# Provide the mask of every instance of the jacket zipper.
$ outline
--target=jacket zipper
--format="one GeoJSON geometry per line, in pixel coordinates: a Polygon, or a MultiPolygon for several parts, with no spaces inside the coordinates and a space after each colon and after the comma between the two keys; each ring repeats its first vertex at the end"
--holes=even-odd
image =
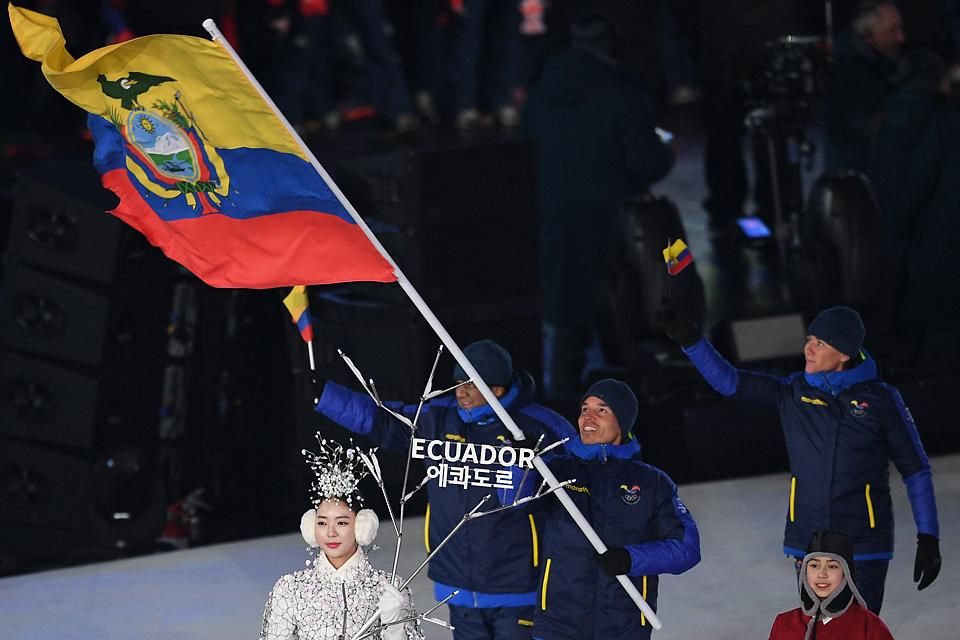
{"type": "Polygon", "coordinates": [[[424,525],[424,542],[425,548],[428,554],[430,553],[429,531],[430,515],[430,505],[428,501],[426,508],[425,520],[424,525]]]}
{"type": "Polygon", "coordinates": [[[546,599],[548,583],[551,568],[552,558],[547,558],[545,568],[544,575],[541,587],[541,610],[546,611],[547,605],[546,599]]]}
{"type": "Polygon", "coordinates": [[[791,478],[791,481],[789,499],[789,519],[791,523],[795,521],[795,502],[796,496],[797,478],[794,474],[791,478]]]}
{"type": "Polygon", "coordinates": [[[865,499],[866,503],[869,522],[869,528],[873,529],[876,527],[874,510],[870,493],[871,487],[870,483],[865,484],[865,499]]]}
{"type": "MultiPolygon", "coordinates": [[[[648,578],[645,574],[642,578],[642,598],[645,602],[647,600],[648,592],[648,578]]],[[[645,615],[641,612],[640,618],[641,626],[646,626],[646,620],[645,615]]]]}
{"type": "Polygon", "coordinates": [[[528,515],[530,525],[532,540],[532,561],[533,567],[539,567],[539,547],[537,530],[535,520],[532,513],[528,515]]]}

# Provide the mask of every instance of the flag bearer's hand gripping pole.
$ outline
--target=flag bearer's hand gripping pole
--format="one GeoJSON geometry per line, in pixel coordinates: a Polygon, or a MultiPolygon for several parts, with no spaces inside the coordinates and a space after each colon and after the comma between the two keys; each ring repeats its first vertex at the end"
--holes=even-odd
{"type": "MultiPolygon", "coordinates": [[[[497,416],[517,441],[525,436],[478,373],[420,295],[326,171],[292,126],[249,70],[212,20],[207,18],[202,24],[214,39],[235,62],[239,69],[272,109],[302,152],[325,182],[354,221],[380,253],[393,267],[398,283],[450,353],[470,378],[497,416]]],[[[556,496],[598,553],[605,553],[608,549],[564,490],[556,490],[556,496]]],[[[618,575],[617,579],[650,623],[653,629],[660,629],[662,624],[631,581],[624,575],[618,575]]],[[[534,466],[551,488],[557,487],[559,483],[554,475],[540,458],[534,458],[534,466]]]]}

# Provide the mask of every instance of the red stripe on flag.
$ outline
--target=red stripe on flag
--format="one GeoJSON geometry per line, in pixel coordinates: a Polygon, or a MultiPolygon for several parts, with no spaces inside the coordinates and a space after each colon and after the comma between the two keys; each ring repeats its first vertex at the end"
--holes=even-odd
{"type": "Polygon", "coordinates": [[[677,257],[676,262],[672,262],[668,264],[668,273],[671,275],[677,275],[693,261],[692,255],[689,250],[685,250],[677,257]]]}
{"type": "Polygon", "coordinates": [[[391,266],[370,242],[359,227],[334,215],[311,211],[293,211],[260,216],[247,219],[236,219],[220,214],[165,222],[157,216],[131,181],[125,169],[116,169],[102,175],[103,185],[119,196],[121,203],[112,213],[141,232],[154,245],[209,284],[216,287],[269,288],[302,284],[326,284],[353,281],[394,282],[396,277],[391,266]]]}

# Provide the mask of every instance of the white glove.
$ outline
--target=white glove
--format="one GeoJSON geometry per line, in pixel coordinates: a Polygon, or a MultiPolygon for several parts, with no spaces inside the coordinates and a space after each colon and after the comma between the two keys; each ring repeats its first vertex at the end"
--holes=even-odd
{"type": "Polygon", "coordinates": [[[388,583],[384,585],[382,594],[379,601],[380,616],[381,622],[385,624],[399,620],[403,617],[403,608],[405,603],[405,599],[399,590],[393,584],[388,583]]]}

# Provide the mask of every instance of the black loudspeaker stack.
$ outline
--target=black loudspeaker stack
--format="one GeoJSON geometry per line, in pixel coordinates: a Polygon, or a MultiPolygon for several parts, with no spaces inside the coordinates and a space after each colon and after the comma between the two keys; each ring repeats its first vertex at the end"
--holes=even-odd
{"type": "MultiPolygon", "coordinates": [[[[528,370],[539,380],[541,365],[540,309],[535,162],[532,146],[521,142],[498,142],[475,145],[413,150],[343,163],[336,173],[336,181],[461,348],[478,339],[491,338],[510,350],[516,367],[528,370]]],[[[376,380],[384,397],[413,402],[420,394],[440,341],[397,285],[354,284],[342,287],[313,287],[311,291],[316,338],[324,371],[333,378],[351,379],[346,367],[337,362],[336,348],[342,348],[376,380]]],[[[438,370],[439,384],[447,384],[454,361],[447,355],[438,370]]]]}
{"type": "Polygon", "coordinates": [[[0,529],[4,571],[122,556],[150,549],[164,530],[166,506],[182,491],[183,446],[196,317],[197,283],[134,231],[107,213],[117,201],[100,187],[98,175],[87,164],[69,164],[20,175],[15,192],[0,305],[0,529]]]}

